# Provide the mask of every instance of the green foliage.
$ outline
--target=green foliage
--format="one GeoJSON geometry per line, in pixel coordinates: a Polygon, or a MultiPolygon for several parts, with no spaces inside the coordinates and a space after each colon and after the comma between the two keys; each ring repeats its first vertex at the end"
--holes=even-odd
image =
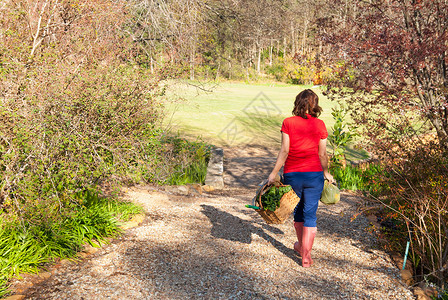
{"type": "Polygon", "coordinates": [[[379,174],[384,175],[384,167],[379,164],[373,164],[371,163],[364,167],[360,167],[348,165],[344,168],[337,166],[332,166],[331,171],[340,188],[354,191],[359,190],[368,192],[374,195],[378,195],[378,193],[385,187],[379,182],[378,178],[379,174]]]}
{"type": "Polygon", "coordinates": [[[208,162],[210,157],[211,146],[203,142],[191,142],[183,139],[170,137],[164,142],[170,146],[172,154],[171,154],[176,162],[170,169],[168,178],[161,183],[173,185],[182,185],[192,183],[204,183],[207,171],[208,162]]]}
{"type": "Polygon", "coordinates": [[[286,186],[282,187],[271,186],[270,189],[261,196],[261,202],[264,210],[268,210],[275,211],[280,205],[280,201],[283,195],[292,190],[291,186],[286,186]]]}
{"type": "Polygon", "coordinates": [[[0,131],[3,137],[3,142],[0,148],[0,174],[3,185],[2,201],[7,208],[13,206],[18,211],[29,202],[51,199],[64,207],[76,191],[92,187],[98,182],[110,178],[139,180],[131,177],[139,174],[139,170],[150,169],[157,152],[154,146],[162,134],[155,129],[161,106],[154,99],[156,91],[150,92],[144,85],[149,82],[148,74],[129,67],[101,67],[83,70],[83,76],[72,80],[71,85],[63,92],[56,91],[64,78],[55,77],[53,83],[47,86],[48,92],[43,92],[39,101],[29,98],[24,99],[26,106],[19,105],[16,101],[4,100],[0,113],[0,131]]]}
{"type": "Polygon", "coordinates": [[[0,295],[7,293],[7,280],[22,273],[37,273],[42,264],[52,261],[57,258],[73,258],[83,245],[88,243],[96,247],[105,241],[105,237],[114,237],[120,234],[119,224],[134,215],[143,212],[142,208],[129,202],[123,202],[116,199],[101,198],[98,193],[94,191],[77,192],[78,203],[74,209],[61,211],[57,215],[53,213],[51,219],[47,216],[28,222],[24,222],[14,217],[1,219],[0,228],[0,295]]]}
{"type": "Polygon", "coordinates": [[[309,59],[301,59],[299,60],[291,58],[276,57],[273,61],[272,66],[267,65],[265,68],[266,74],[273,76],[276,80],[296,85],[308,84],[312,84],[314,76],[315,76],[316,68],[310,61],[309,59]]]}
{"type": "MultiPolygon", "coordinates": [[[[181,151],[167,155],[166,133],[159,129],[163,108],[159,98],[165,91],[158,83],[181,70],[182,66],[143,64],[144,54],[121,28],[128,20],[127,8],[120,3],[109,2],[105,6],[91,0],[74,5],[62,1],[50,6],[38,6],[19,1],[5,3],[0,11],[2,28],[8,28],[8,34],[2,34],[0,72],[0,210],[1,217],[0,246],[0,282],[21,272],[36,272],[39,265],[56,257],[72,257],[83,243],[102,243],[105,237],[118,235],[118,218],[125,220],[138,211],[133,205],[106,200],[94,193],[98,185],[105,182],[117,186],[123,183],[132,183],[144,180],[163,182],[169,176],[157,176],[160,170],[174,170],[180,163],[186,169],[201,157],[200,150],[187,161],[181,151]],[[70,20],[70,26],[66,26],[66,20],[70,20]],[[31,26],[36,34],[30,33],[31,26]]],[[[0,294],[5,290],[0,286],[0,294]]]]}
{"type": "Polygon", "coordinates": [[[335,122],[332,128],[332,134],[328,137],[329,142],[332,147],[333,154],[331,158],[331,162],[336,165],[342,165],[343,161],[345,161],[345,148],[352,142],[354,137],[357,135],[354,131],[353,127],[346,124],[345,118],[347,114],[347,110],[341,107],[342,108],[332,108],[332,115],[335,122]]]}
{"type": "Polygon", "coordinates": [[[267,74],[273,76],[277,81],[281,81],[286,82],[287,80],[287,75],[286,66],[284,62],[285,61],[284,59],[280,57],[280,58],[274,60],[273,64],[270,67],[269,65],[265,67],[265,70],[267,74]]]}

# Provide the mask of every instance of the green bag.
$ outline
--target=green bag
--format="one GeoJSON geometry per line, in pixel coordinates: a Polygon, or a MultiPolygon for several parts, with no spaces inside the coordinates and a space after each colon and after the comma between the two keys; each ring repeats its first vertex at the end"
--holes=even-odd
{"type": "Polygon", "coordinates": [[[332,184],[327,180],[325,180],[321,198],[320,201],[325,204],[330,205],[338,203],[340,199],[340,191],[338,187],[336,185],[332,184]]]}

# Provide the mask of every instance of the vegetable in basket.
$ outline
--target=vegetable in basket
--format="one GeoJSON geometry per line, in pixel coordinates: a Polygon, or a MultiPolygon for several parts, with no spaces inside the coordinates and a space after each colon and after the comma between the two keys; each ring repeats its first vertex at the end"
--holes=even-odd
{"type": "Polygon", "coordinates": [[[280,205],[280,200],[284,194],[288,193],[292,188],[290,187],[292,186],[282,186],[280,187],[272,186],[268,191],[261,196],[261,203],[263,207],[264,210],[268,210],[275,211],[280,205]]]}

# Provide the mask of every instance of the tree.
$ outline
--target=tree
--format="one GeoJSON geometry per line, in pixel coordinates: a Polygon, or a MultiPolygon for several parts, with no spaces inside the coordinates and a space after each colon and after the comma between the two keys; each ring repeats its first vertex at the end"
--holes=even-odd
{"type": "Polygon", "coordinates": [[[448,2],[444,0],[354,0],[354,7],[347,11],[346,1],[337,2],[337,14],[324,20],[322,28],[324,41],[332,46],[328,60],[333,56],[333,76],[326,79],[330,96],[346,98],[352,111],[352,116],[365,130],[363,134],[380,154],[386,154],[383,172],[376,174],[374,180],[381,183],[381,198],[371,197],[383,204],[394,213],[394,218],[402,219],[402,229],[407,229],[411,248],[411,256],[415,273],[418,279],[436,281],[443,288],[447,278],[448,252],[447,180],[448,124],[448,2]]]}
{"type": "MultiPolygon", "coordinates": [[[[335,67],[336,75],[328,82],[330,91],[351,96],[349,101],[356,112],[353,116],[357,121],[369,126],[370,136],[378,142],[380,138],[392,138],[397,142],[404,136],[427,131],[431,128],[435,129],[439,142],[448,148],[448,3],[443,0],[383,0],[362,1],[354,1],[354,9],[342,18],[327,18],[324,23],[326,32],[323,39],[334,47],[330,53],[337,56],[335,67]],[[341,89],[342,86],[351,90],[341,89]]],[[[345,1],[339,2],[340,8],[346,5],[345,1]]]]}
{"type": "Polygon", "coordinates": [[[127,32],[146,54],[146,57],[142,57],[142,62],[149,65],[152,70],[158,65],[168,62],[190,69],[190,79],[194,78],[195,69],[210,71],[217,77],[221,74],[227,77],[240,76],[254,72],[258,74],[263,73],[263,65],[268,64],[272,66],[275,56],[293,58],[297,53],[306,54],[316,50],[316,43],[314,43],[315,23],[316,16],[327,10],[321,9],[322,1],[312,2],[308,0],[290,0],[286,1],[274,0],[252,1],[212,0],[204,2],[197,0],[129,0],[129,4],[133,18],[128,23],[127,32]]]}
{"type": "Polygon", "coordinates": [[[198,55],[197,51],[203,35],[208,35],[205,31],[206,25],[204,11],[208,8],[203,6],[201,1],[195,0],[160,1],[150,0],[129,0],[130,13],[134,16],[128,21],[127,31],[136,43],[138,43],[145,52],[150,62],[150,67],[153,72],[156,60],[161,65],[167,62],[178,64],[182,66],[189,66],[190,74],[190,78],[194,79],[194,70],[197,63],[198,55]]]}
{"type": "Polygon", "coordinates": [[[64,207],[69,207],[75,193],[95,186],[101,179],[108,178],[114,173],[126,177],[128,167],[135,169],[142,162],[149,161],[155,128],[159,117],[160,106],[155,96],[158,92],[158,83],[163,74],[149,75],[145,68],[139,68],[133,58],[139,54],[133,42],[121,30],[128,17],[126,3],[106,0],[79,1],[75,0],[4,1],[0,6],[0,182],[0,208],[13,207],[24,216],[25,208],[32,208],[43,203],[55,214],[64,207]],[[49,208],[58,207],[53,211],[49,208]]]}

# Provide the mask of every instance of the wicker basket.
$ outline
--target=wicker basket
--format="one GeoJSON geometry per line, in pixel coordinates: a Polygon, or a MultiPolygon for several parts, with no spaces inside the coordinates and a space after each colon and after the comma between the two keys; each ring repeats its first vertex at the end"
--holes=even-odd
{"type": "MultiPolygon", "coordinates": [[[[262,189],[257,193],[256,199],[256,203],[258,207],[263,208],[256,210],[261,216],[268,224],[283,224],[286,220],[294,210],[300,199],[292,189],[281,197],[280,202],[280,206],[274,211],[268,210],[264,210],[261,201],[261,196],[272,186],[264,185],[262,189]]],[[[275,186],[286,186],[281,184],[275,186]]]]}

